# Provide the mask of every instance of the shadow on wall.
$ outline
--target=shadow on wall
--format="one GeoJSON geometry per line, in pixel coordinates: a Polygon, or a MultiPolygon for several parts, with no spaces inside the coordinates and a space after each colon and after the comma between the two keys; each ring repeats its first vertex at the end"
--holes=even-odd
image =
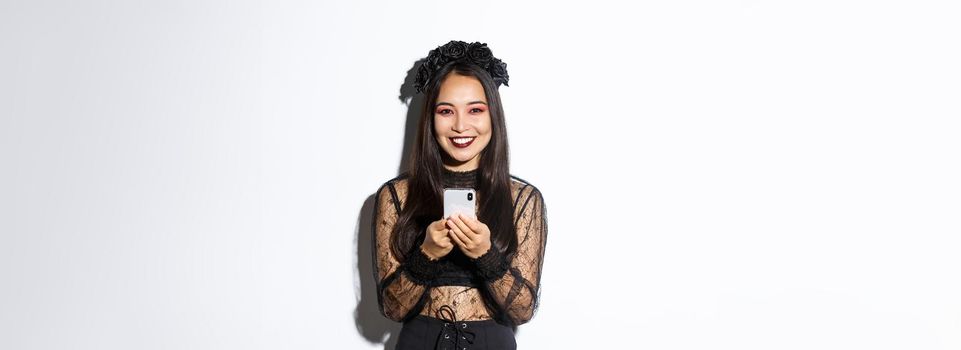
{"type": "MultiPolygon", "coordinates": [[[[397,339],[401,328],[401,324],[385,317],[380,311],[377,294],[377,282],[374,274],[372,249],[373,245],[373,213],[376,193],[371,193],[364,202],[358,217],[354,241],[357,253],[357,271],[360,283],[360,290],[356,291],[359,301],[354,313],[355,322],[358,332],[368,341],[375,344],[384,343],[384,350],[392,350],[396,347],[397,339]]],[[[396,176],[406,171],[414,140],[417,135],[417,123],[422,112],[423,94],[417,94],[413,86],[417,70],[423,59],[414,63],[413,67],[408,71],[404,82],[401,86],[399,98],[401,102],[408,105],[408,110],[401,159],[396,176]]],[[[385,182],[394,176],[385,176],[385,182]]]]}

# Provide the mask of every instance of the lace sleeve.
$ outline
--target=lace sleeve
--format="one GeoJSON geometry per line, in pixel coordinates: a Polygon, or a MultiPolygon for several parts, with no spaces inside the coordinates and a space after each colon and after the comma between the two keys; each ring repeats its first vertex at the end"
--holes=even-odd
{"type": "Polygon", "coordinates": [[[527,186],[530,190],[522,192],[519,198],[520,211],[515,210],[515,225],[518,237],[517,253],[508,259],[493,245],[488,252],[474,260],[477,265],[480,277],[485,280],[485,288],[500,316],[515,325],[519,325],[528,322],[533,316],[538,304],[541,271],[546,244],[547,228],[545,205],[540,191],[532,186],[527,186]]]}
{"type": "Polygon", "coordinates": [[[395,225],[401,208],[396,187],[389,181],[378,189],[375,200],[373,220],[373,238],[374,275],[378,290],[378,302],[381,313],[389,319],[400,322],[416,315],[423,306],[429,292],[429,285],[438,272],[438,263],[430,260],[416,247],[406,262],[402,262],[396,257],[391,249],[391,233],[395,225]]]}

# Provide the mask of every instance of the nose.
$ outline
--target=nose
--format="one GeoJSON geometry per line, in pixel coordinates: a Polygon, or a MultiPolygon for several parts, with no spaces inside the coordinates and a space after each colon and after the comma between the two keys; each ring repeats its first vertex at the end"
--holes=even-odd
{"type": "Polygon", "coordinates": [[[452,130],[456,132],[460,133],[466,130],[467,126],[466,126],[462,117],[458,114],[459,115],[455,116],[455,120],[452,126],[452,130]]]}

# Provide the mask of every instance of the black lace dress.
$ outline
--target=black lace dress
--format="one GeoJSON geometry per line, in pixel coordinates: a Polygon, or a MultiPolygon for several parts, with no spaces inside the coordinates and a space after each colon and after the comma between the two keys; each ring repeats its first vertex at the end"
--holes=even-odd
{"type": "MultiPolygon", "coordinates": [[[[493,246],[488,252],[476,259],[469,258],[456,247],[446,256],[434,262],[416,248],[405,261],[395,256],[390,248],[390,238],[399,213],[404,206],[407,192],[406,173],[386,182],[377,190],[373,224],[373,240],[374,274],[378,287],[378,300],[381,312],[390,319],[406,323],[421,316],[454,321],[492,321],[512,328],[527,322],[533,317],[538,304],[540,280],[547,235],[546,209],[542,195],[536,187],[517,177],[511,176],[511,188],[518,245],[516,253],[506,256],[493,246]]],[[[478,170],[463,172],[450,171],[445,168],[443,172],[444,187],[477,187],[478,170]]]]}

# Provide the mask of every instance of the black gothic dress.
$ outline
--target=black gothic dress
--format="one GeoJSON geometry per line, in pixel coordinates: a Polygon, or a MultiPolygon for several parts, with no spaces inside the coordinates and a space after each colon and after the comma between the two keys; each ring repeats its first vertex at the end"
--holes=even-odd
{"type": "MultiPolygon", "coordinates": [[[[542,195],[537,188],[522,179],[511,176],[511,188],[518,245],[516,253],[509,255],[503,254],[493,244],[489,251],[476,259],[469,258],[456,247],[445,257],[433,262],[419,250],[419,245],[404,257],[397,257],[390,248],[390,238],[399,213],[405,204],[407,191],[407,177],[406,173],[384,183],[377,191],[374,211],[373,236],[374,277],[377,281],[379,307],[384,316],[404,324],[398,338],[397,350],[412,349],[515,349],[514,331],[518,325],[528,322],[533,316],[538,304],[540,280],[547,235],[546,211],[542,195]]],[[[443,169],[443,187],[464,187],[477,188],[478,171],[457,172],[443,169]]]]}

